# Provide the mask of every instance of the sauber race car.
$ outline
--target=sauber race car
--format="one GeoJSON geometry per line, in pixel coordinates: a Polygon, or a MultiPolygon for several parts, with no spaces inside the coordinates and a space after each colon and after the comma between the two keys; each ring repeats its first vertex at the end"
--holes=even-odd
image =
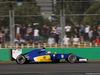
{"type": "Polygon", "coordinates": [[[43,49],[36,49],[24,54],[20,54],[22,53],[21,50],[18,49],[17,51],[13,50],[12,53],[13,51],[13,57],[19,65],[20,64],[21,64],[33,62],[58,62],[62,59],[66,59],[64,60],[70,63],[81,62],[87,62],[87,59],[77,56],[76,55],[71,53],[67,54],[57,54],[57,52],[54,53],[56,54],[52,54],[49,50],[49,52],[46,52],[45,48],[43,49]]]}

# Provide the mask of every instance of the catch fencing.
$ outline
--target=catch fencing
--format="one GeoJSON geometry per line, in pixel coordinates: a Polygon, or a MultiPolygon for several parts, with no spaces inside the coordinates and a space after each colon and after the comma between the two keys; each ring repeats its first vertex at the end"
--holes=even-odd
{"type": "Polygon", "coordinates": [[[16,2],[12,1],[6,2],[0,2],[0,19],[1,31],[3,31],[3,26],[4,28],[4,32],[1,33],[3,33],[2,40],[0,37],[0,48],[40,48],[44,47],[49,48],[61,48],[65,47],[69,48],[76,47],[80,48],[87,47],[99,47],[100,45],[96,43],[92,42],[94,41],[93,39],[91,43],[90,40],[92,39],[85,39],[86,36],[79,33],[78,34],[78,35],[83,37],[84,41],[81,45],[81,43],[76,44],[78,45],[73,45],[73,43],[66,45],[63,44],[63,39],[66,33],[65,29],[64,29],[67,24],[68,24],[72,27],[71,30],[71,34],[70,32],[71,37],[70,38],[76,34],[75,31],[76,25],[79,24],[79,25],[81,24],[85,25],[83,26],[90,25],[91,29],[95,29],[92,27],[96,26],[97,28],[100,23],[100,20],[99,5],[100,2],[96,1],[73,1],[61,0],[54,1],[50,0],[46,1],[41,0],[43,1],[35,0],[37,1],[29,2],[16,2]],[[59,37],[57,34],[58,37],[55,37],[55,31],[53,34],[52,31],[54,25],[57,29],[57,27],[59,28],[58,24],[59,25],[61,25],[60,28],[59,37]],[[48,44],[48,38],[52,36],[54,38],[55,38],[56,41],[55,44],[51,45],[48,44]],[[37,37],[42,37],[41,39],[37,38],[34,36],[34,32],[35,28],[38,28],[39,32],[39,36],[37,37]],[[27,29],[29,25],[31,26],[32,30],[32,32],[31,33],[27,33],[27,29]],[[26,31],[21,30],[18,32],[17,30],[18,24],[20,26],[18,29],[23,29],[24,27],[25,25],[26,31]],[[24,44],[19,41],[22,39],[25,41],[24,44]],[[46,31],[44,27],[46,25],[47,30],[46,31]],[[56,40],[57,38],[59,40],[56,40]],[[59,43],[57,42],[60,41],[59,43]]]}
{"type": "MultiPolygon", "coordinates": [[[[25,44],[27,45],[23,44],[19,45],[20,44],[15,44],[13,48],[20,49],[21,48],[22,49],[26,48],[27,49],[31,48],[29,49],[34,48],[44,48],[42,47],[49,48],[99,48],[100,46],[100,45],[96,44],[98,43],[92,44],[93,43],[88,43],[84,42],[86,43],[82,44],[79,43],[75,45],[71,43],[69,44],[64,45],[55,43],[56,44],[50,45],[46,43],[45,43],[42,45],[38,43],[37,45],[35,44],[29,45],[31,44],[25,44]]],[[[7,44],[6,44],[1,45],[0,43],[0,48],[2,49],[6,48],[4,49],[11,49],[11,46],[7,44]]]]}

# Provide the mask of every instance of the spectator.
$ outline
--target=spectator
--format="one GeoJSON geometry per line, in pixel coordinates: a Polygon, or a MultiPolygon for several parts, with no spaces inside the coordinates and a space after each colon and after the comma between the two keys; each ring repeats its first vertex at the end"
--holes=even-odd
{"type": "Polygon", "coordinates": [[[34,30],[34,41],[38,41],[39,39],[39,31],[36,27],[34,30]]]}
{"type": "Polygon", "coordinates": [[[83,36],[80,36],[80,43],[83,44],[84,42],[83,36]]]}
{"type": "Polygon", "coordinates": [[[68,23],[66,27],[65,25],[66,36],[67,34],[69,38],[70,37],[71,31],[71,27],[68,23]]]}
{"type": "Polygon", "coordinates": [[[61,26],[59,25],[57,25],[56,30],[57,28],[57,32],[59,33],[59,36],[61,36],[61,26]]]}
{"type": "Polygon", "coordinates": [[[31,39],[32,31],[31,25],[28,25],[27,32],[29,35],[29,39],[31,39]]]}
{"type": "Polygon", "coordinates": [[[73,44],[76,45],[80,42],[80,40],[77,36],[76,34],[75,37],[73,39],[73,44]]]}
{"type": "Polygon", "coordinates": [[[22,38],[20,38],[20,44],[24,44],[25,46],[26,42],[25,44],[26,41],[22,38]]]}
{"type": "Polygon", "coordinates": [[[7,27],[5,27],[4,32],[6,35],[9,31],[9,28],[7,27]]]}
{"type": "Polygon", "coordinates": [[[59,39],[59,34],[60,33],[56,32],[55,37],[55,43],[58,43],[59,39]]]}
{"type": "Polygon", "coordinates": [[[3,37],[5,37],[5,33],[4,29],[5,29],[3,25],[1,28],[1,30],[3,37]]]}
{"type": "Polygon", "coordinates": [[[70,42],[70,38],[66,35],[63,39],[63,41],[64,45],[68,45],[70,42]]]}
{"type": "Polygon", "coordinates": [[[98,44],[100,44],[100,41],[98,36],[97,36],[94,42],[98,44]]]}
{"type": "Polygon", "coordinates": [[[92,42],[93,42],[93,30],[90,30],[89,34],[88,32],[89,41],[92,42]]]}
{"type": "Polygon", "coordinates": [[[15,37],[14,42],[15,44],[19,44],[19,39],[18,41],[17,37],[15,37]]]}
{"type": "Polygon", "coordinates": [[[3,35],[1,31],[0,32],[0,39],[3,39],[3,35]]]}
{"type": "Polygon", "coordinates": [[[95,28],[96,32],[97,30],[97,26],[95,24],[93,27],[93,32],[95,28]]]}
{"type": "Polygon", "coordinates": [[[16,30],[16,38],[19,39],[20,37],[20,33],[21,25],[19,24],[15,24],[17,25],[16,30]]]}
{"type": "Polygon", "coordinates": [[[39,40],[38,44],[39,43],[41,45],[45,44],[44,43],[44,41],[43,40],[39,40]]]}
{"type": "Polygon", "coordinates": [[[49,35],[49,31],[47,25],[44,25],[43,28],[42,32],[43,36],[45,39],[46,41],[48,39],[49,35]]]}
{"type": "Polygon", "coordinates": [[[100,24],[97,29],[98,32],[100,32],[100,24]]]}
{"type": "Polygon", "coordinates": [[[86,41],[89,40],[88,34],[90,31],[90,26],[88,25],[86,25],[85,30],[85,39],[86,41]]]}
{"type": "Polygon", "coordinates": [[[71,43],[73,43],[73,40],[74,36],[70,36],[72,37],[70,39],[71,43]]]}
{"type": "Polygon", "coordinates": [[[81,37],[82,35],[84,38],[85,27],[82,23],[80,26],[81,37]]]}
{"type": "Polygon", "coordinates": [[[51,33],[49,32],[50,30],[49,25],[48,27],[47,25],[48,33],[51,33]]]}
{"type": "Polygon", "coordinates": [[[55,42],[54,38],[51,37],[51,35],[48,39],[48,43],[49,45],[53,45],[55,42]]]}
{"type": "Polygon", "coordinates": [[[1,32],[4,33],[4,31],[5,27],[3,25],[1,28],[1,32]]]}
{"type": "Polygon", "coordinates": [[[26,26],[24,24],[21,29],[21,34],[23,39],[26,33],[26,26]]]}
{"type": "Polygon", "coordinates": [[[98,32],[99,40],[100,38],[100,32],[98,32]]]}
{"type": "Polygon", "coordinates": [[[97,30],[95,29],[93,29],[93,40],[97,39],[96,38],[96,36],[98,36],[97,30]]]}
{"type": "Polygon", "coordinates": [[[52,37],[55,38],[55,36],[57,29],[56,31],[56,26],[53,26],[51,32],[50,32],[52,37]]]}
{"type": "Polygon", "coordinates": [[[58,39],[58,44],[61,44],[61,38],[58,39]]]}
{"type": "Polygon", "coordinates": [[[4,43],[3,39],[0,39],[0,44],[3,44],[4,43]]]}
{"type": "Polygon", "coordinates": [[[25,37],[24,37],[26,41],[29,41],[29,34],[28,31],[25,35],[25,37]]]}
{"type": "Polygon", "coordinates": [[[8,41],[10,40],[9,35],[9,28],[7,26],[4,30],[5,36],[5,40],[8,41]]]}
{"type": "Polygon", "coordinates": [[[30,40],[29,43],[30,47],[31,46],[34,44],[33,40],[30,40]]]}
{"type": "Polygon", "coordinates": [[[80,30],[79,24],[77,24],[75,28],[75,36],[76,34],[78,38],[80,34],[80,32],[79,34],[80,30]]]}

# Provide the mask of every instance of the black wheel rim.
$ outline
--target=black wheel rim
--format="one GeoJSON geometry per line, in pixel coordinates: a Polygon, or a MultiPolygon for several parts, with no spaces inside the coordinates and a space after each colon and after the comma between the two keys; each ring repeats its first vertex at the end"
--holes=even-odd
{"type": "Polygon", "coordinates": [[[71,64],[72,63],[76,62],[77,58],[74,54],[72,54],[68,56],[68,60],[71,64]]]}
{"type": "Polygon", "coordinates": [[[19,64],[24,64],[25,63],[25,59],[24,56],[18,56],[17,61],[19,64]]]}

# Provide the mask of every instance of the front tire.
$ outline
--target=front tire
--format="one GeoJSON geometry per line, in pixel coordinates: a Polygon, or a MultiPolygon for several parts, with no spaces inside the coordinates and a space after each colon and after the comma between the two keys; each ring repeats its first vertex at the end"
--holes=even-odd
{"type": "Polygon", "coordinates": [[[16,59],[16,62],[19,64],[24,64],[26,61],[25,57],[23,55],[19,55],[16,59]]]}
{"type": "Polygon", "coordinates": [[[77,59],[76,55],[72,54],[69,54],[67,61],[70,63],[74,63],[78,60],[77,59]]]}

